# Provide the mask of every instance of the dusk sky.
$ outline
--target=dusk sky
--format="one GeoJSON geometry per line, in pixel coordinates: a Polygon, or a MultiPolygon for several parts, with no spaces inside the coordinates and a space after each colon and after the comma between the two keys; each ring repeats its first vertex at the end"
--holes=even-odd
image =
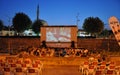
{"type": "Polygon", "coordinates": [[[15,15],[16,13],[21,12],[22,12],[28,15],[30,19],[34,22],[36,19],[36,12],[37,6],[39,3],[39,7],[40,13],[39,18],[44,20],[47,21],[48,25],[76,25],[76,17],[79,12],[79,16],[78,17],[80,21],[79,20],[78,26],[81,30],[84,20],[89,17],[98,17],[105,23],[105,27],[109,27],[108,23],[108,19],[112,16],[116,16],[119,20],[120,22],[120,0],[0,0],[0,20],[2,20],[4,24],[5,25],[9,25],[9,21],[8,23],[9,17],[11,21],[10,24],[11,26],[12,22],[12,19],[15,15]]]}

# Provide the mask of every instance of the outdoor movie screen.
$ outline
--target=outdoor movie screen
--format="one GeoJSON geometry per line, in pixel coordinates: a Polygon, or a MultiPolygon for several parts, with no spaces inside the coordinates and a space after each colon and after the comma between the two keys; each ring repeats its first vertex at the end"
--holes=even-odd
{"type": "Polygon", "coordinates": [[[59,42],[63,43],[61,42],[65,43],[65,42],[69,43],[67,42],[71,43],[72,41],[77,42],[77,26],[44,26],[42,27],[41,28],[41,42],[44,41],[47,43],[47,42],[51,43],[49,42],[54,43],[59,43],[57,42],[61,43],[59,42]]]}
{"type": "Polygon", "coordinates": [[[49,42],[70,42],[71,40],[71,29],[69,28],[62,28],[64,27],[60,28],[56,27],[58,28],[46,28],[46,41],[49,42]]]}

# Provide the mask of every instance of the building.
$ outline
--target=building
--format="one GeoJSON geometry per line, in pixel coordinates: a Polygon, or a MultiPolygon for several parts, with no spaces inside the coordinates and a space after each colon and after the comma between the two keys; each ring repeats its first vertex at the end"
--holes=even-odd
{"type": "Polygon", "coordinates": [[[1,31],[0,32],[0,36],[14,36],[15,35],[15,31],[14,30],[8,31],[10,30],[3,30],[1,31]]]}
{"type": "Polygon", "coordinates": [[[83,30],[81,29],[79,29],[78,32],[78,37],[90,37],[92,35],[90,34],[89,34],[83,30]]]}

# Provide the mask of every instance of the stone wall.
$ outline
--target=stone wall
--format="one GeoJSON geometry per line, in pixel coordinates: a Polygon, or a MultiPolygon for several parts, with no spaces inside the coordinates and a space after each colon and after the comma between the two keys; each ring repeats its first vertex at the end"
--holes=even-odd
{"type": "MultiPolygon", "coordinates": [[[[120,52],[120,48],[116,40],[114,39],[103,39],[89,38],[88,39],[82,38],[78,38],[77,47],[80,48],[86,48],[91,50],[95,50],[99,49],[104,50],[102,49],[107,50],[119,50],[120,52]]],[[[37,47],[41,46],[40,45],[40,37],[0,37],[0,49],[4,49],[5,50],[10,48],[11,49],[15,49],[19,48],[32,46],[37,47]]]]}

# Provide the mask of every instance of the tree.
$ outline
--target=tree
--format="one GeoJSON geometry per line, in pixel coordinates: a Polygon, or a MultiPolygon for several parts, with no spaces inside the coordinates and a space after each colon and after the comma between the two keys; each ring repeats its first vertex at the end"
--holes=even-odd
{"type": "Polygon", "coordinates": [[[101,33],[103,31],[104,27],[104,23],[97,17],[93,18],[95,17],[89,17],[87,18],[86,18],[83,24],[83,28],[87,33],[91,33],[92,35],[96,35],[101,33]]]}
{"type": "Polygon", "coordinates": [[[15,29],[18,33],[21,33],[25,31],[23,30],[26,30],[30,28],[32,23],[32,21],[30,19],[26,14],[22,13],[17,13],[14,17],[12,21],[13,23],[13,25],[15,29]]]}
{"type": "Polygon", "coordinates": [[[109,36],[109,30],[105,29],[98,35],[101,37],[108,38],[109,36]]]}
{"type": "Polygon", "coordinates": [[[0,31],[3,29],[4,25],[3,26],[3,22],[4,21],[0,20],[0,31]]]}
{"type": "Polygon", "coordinates": [[[32,28],[32,30],[38,35],[40,32],[40,27],[44,25],[43,24],[41,20],[37,20],[33,23],[32,28]]]}

